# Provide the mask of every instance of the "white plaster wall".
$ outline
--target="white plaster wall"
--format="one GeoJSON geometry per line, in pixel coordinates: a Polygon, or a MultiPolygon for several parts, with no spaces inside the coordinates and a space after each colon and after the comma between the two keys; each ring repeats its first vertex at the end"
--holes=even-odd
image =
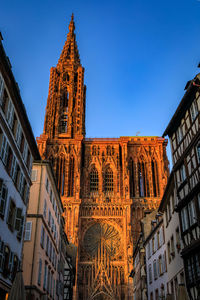
{"type": "MultiPolygon", "coordinates": [[[[22,208],[24,217],[26,213],[26,207],[24,203],[11,178],[7,173],[3,164],[1,160],[0,161],[0,178],[2,178],[4,182],[8,189],[8,192],[6,205],[4,219],[0,218],[0,236],[5,245],[8,245],[11,251],[18,256],[19,259],[21,259],[21,251],[22,249],[23,233],[21,241],[18,240],[16,236],[17,236],[17,230],[11,231],[9,228],[7,224],[7,219],[10,200],[11,196],[17,208],[22,208]]],[[[0,272],[0,278],[3,278],[3,280],[9,283],[10,283],[10,280],[4,278],[0,272]]]]}
{"type": "MultiPolygon", "coordinates": [[[[146,257],[146,265],[147,279],[148,295],[148,299],[150,299],[150,295],[152,291],[155,300],[155,290],[158,289],[159,291],[159,296],[160,294],[161,287],[162,283],[164,286],[165,294],[166,296],[167,286],[167,272],[166,272],[159,276],[158,277],[155,281],[154,279],[154,276],[153,263],[155,259],[157,261],[160,255],[163,255],[166,250],[166,247],[164,243],[155,253],[151,255],[149,259],[148,258],[148,242],[145,247],[146,257]],[[150,285],[149,278],[149,267],[150,263],[152,267],[152,282],[150,285]]],[[[156,235],[157,231],[156,231],[154,235],[156,235]]],[[[160,229],[159,227],[158,230],[160,229]]],[[[151,238],[152,239],[153,235],[151,238]]]]}

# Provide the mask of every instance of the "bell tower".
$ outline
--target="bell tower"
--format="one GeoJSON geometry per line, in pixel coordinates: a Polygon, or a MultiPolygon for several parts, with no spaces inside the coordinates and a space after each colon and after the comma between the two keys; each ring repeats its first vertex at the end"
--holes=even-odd
{"type": "Polygon", "coordinates": [[[81,64],[77,45],[76,38],[74,31],[75,27],[73,14],[69,26],[69,32],[65,44],[58,62],[57,66],[51,68],[50,73],[49,91],[48,95],[43,133],[48,136],[49,139],[68,138],[85,137],[85,101],[86,87],[84,84],[84,69],[81,64]]]}
{"type": "Polygon", "coordinates": [[[49,89],[46,108],[43,132],[37,140],[38,147],[42,158],[51,161],[57,184],[58,189],[65,209],[65,213],[66,225],[65,230],[70,241],[77,244],[77,228],[79,211],[81,188],[80,189],[82,150],[82,145],[85,135],[85,110],[86,88],[84,84],[84,69],[81,64],[76,39],[75,31],[74,16],[72,15],[66,40],[56,67],[51,67],[50,74],[49,89]]]}

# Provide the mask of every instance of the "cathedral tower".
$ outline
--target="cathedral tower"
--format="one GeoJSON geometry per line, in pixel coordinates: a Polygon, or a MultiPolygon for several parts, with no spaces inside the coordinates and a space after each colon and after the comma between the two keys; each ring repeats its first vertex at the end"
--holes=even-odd
{"type": "Polygon", "coordinates": [[[167,181],[168,171],[168,160],[166,154],[166,140],[159,137],[131,137],[109,138],[85,138],[85,98],[86,88],[84,84],[84,70],[81,65],[74,32],[75,26],[72,16],[66,41],[57,66],[51,69],[50,80],[43,134],[37,140],[38,145],[42,158],[51,160],[65,211],[66,231],[69,240],[76,245],[78,250],[77,257],[76,282],[74,296],[74,300],[93,300],[110,299],[127,300],[132,298],[132,284],[129,276],[132,269],[132,263],[133,247],[140,233],[140,221],[146,212],[158,208],[167,181]]]}
{"type": "Polygon", "coordinates": [[[48,136],[51,140],[61,138],[70,138],[85,137],[85,96],[86,88],[84,85],[84,69],[81,65],[74,31],[75,27],[73,18],[73,14],[69,26],[69,33],[57,65],[56,67],[52,67],[50,73],[49,93],[48,95],[44,127],[44,134],[48,136]]]}

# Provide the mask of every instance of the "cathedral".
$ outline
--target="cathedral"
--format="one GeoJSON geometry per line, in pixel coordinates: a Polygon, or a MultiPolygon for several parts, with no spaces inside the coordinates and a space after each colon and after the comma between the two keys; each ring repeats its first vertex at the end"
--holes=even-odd
{"type": "Polygon", "coordinates": [[[130,275],[133,265],[132,257],[134,246],[140,233],[140,220],[147,213],[158,208],[167,182],[168,174],[168,161],[166,153],[167,142],[164,138],[152,136],[147,137],[131,136],[124,136],[117,138],[86,138],[85,122],[86,87],[84,83],[84,69],[81,63],[76,40],[74,19],[72,14],[66,41],[56,67],[52,67],[50,71],[50,78],[43,133],[36,139],[42,159],[51,161],[64,208],[64,215],[66,223],[65,228],[69,241],[77,247],[76,266],[76,274],[73,300],[109,300],[113,299],[124,300],[130,299],[132,286],[130,275]]]}

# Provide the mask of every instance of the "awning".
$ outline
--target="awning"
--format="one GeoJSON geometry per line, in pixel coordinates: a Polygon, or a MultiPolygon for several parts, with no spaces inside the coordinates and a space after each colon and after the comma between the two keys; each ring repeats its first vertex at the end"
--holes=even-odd
{"type": "Polygon", "coordinates": [[[186,288],[184,284],[179,284],[178,291],[177,296],[178,294],[177,299],[178,300],[189,300],[189,297],[188,297],[186,288]]]}
{"type": "Polygon", "coordinates": [[[8,299],[9,300],[26,300],[24,284],[23,280],[22,271],[18,271],[16,274],[14,281],[9,294],[8,299]]]}

